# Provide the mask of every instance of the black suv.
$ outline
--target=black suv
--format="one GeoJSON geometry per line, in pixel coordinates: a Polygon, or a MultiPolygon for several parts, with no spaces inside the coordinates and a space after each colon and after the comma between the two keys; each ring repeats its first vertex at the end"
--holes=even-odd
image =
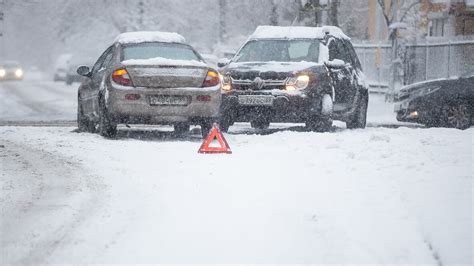
{"type": "Polygon", "coordinates": [[[338,27],[284,27],[260,26],[230,61],[221,60],[219,63],[220,71],[223,76],[223,94],[220,127],[225,131],[235,122],[250,122],[253,128],[264,129],[272,122],[306,123],[307,128],[319,132],[330,131],[333,119],[345,121],[348,128],[365,128],[368,103],[368,90],[360,62],[348,37],[338,27]]]}

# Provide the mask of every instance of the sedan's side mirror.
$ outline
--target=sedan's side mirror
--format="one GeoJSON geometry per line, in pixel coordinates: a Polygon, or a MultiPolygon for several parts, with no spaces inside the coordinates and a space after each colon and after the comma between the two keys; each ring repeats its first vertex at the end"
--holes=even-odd
{"type": "Polygon", "coordinates": [[[90,77],[91,76],[91,72],[89,67],[87,66],[81,66],[76,70],[78,71],[76,71],[78,75],[86,77],[90,77]]]}
{"type": "Polygon", "coordinates": [[[334,59],[330,61],[326,61],[325,64],[328,68],[339,69],[346,67],[346,63],[342,60],[338,59],[334,59]]]}
{"type": "Polygon", "coordinates": [[[218,62],[217,66],[220,68],[224,67],[230,64],[231,60],[227,58],[222,58],[218,60],[218,62]]]}

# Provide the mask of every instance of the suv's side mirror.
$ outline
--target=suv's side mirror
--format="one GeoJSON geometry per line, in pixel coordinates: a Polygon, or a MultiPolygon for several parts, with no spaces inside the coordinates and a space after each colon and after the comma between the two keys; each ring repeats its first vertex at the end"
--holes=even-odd
{"type": "Polygon", "coordinates": [[[346,67],[346,63],[342,60],[338,59],[334,59],[330,61],[326,61],[325,64],[328,68],[340,69],[346,67]]]}
{"type": "Polygon", "coordinates": [[[91,75],[90,68],[87,66],[80,66],[77,70],[76,72],[81,76],[90,77],[91,75]]]}
{"type": "Polygon", "coordinates": [[[222,58],[218,60],[218,62],[217,66],[220,68],[224,67],[230,64],[231,60],[227,58],[222,58]]]}

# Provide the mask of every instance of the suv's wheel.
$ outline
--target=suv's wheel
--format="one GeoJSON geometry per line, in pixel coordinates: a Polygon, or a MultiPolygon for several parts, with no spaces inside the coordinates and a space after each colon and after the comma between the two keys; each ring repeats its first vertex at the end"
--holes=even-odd
{"type": "Polygon", "coordinates": [[[359,128],[362,129],[366,127],[367,114],[368,104],[368,94],[364,93],[361,98],[359,102],[355,112],[353,116],[350,120],[346,122],[346,127],[349,129],[355,129],[359,128]]]}
{"type": "Polygon", "coordinates": [[[113,138],[116,136],[117,132],[117,126],[112,120],[106,108],[104,100],[101,98],[99,101],[99,134],[104,137],[109,138],[113,138]]]}
{"type": "Polygon", "coordinates": [[[448,127],[460,129],[466,129],[470,127],[471,121],[471,114],[469,106],[465,103],[461,103],[459,104],[452,104],[446,105],[443,109],[442,113],[442,117],[444,124],[448,127]]]}
{"type": "Polygon", "coordinates": [[[78,127],[78,131],[81,132],[87,132],[94,133],[96,128],[96,124],[92,121],[90,121],[83,113],[81,100],[78,100],[77,120],[78,127]]]}
{"type": "Polygon", "coordinates": [[[200,126],[201,126],[201,129],[202,137],[205,138],[207,137],[211,130],[213,123],[209,121],[205,121],[207,122],[202,122],[200,126]]]}
{"type": "Polygon", "coordinates": [[[190,129],[190,125],[185,123],[174,124],[174,130],[175,134],[182,135],[188,133],[190,129]]]}
{"type": "Polygon", "coordinates": [[[314,116],[310,116],[306,122],[306,128],[309,130],[317,132],[329,132],[332,127],[333,121],[331,117],[327,116],[320,116],[312,115],[314,116]]]}
{"type": "Polygon", "coordinates": [[[233,124],[232,119],[230,116],[226,115],[222,115],[219,120],[219,127],[222,132],[228,132],[229,129],[232,124],[233,124]]]}
{"type": "Polygon", "coordinates": [[[270,121],[266,119],[262,118],[261,119],[257,119],[250,122],[252,128],[263,130],[268,128],[270,124],[270,121]]]}

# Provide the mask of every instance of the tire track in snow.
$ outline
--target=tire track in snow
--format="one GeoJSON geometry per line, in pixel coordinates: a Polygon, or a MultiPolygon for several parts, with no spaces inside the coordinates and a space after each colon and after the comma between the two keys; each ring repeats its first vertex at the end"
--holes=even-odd
{"type": "Polygon", "coordinates": [[[13,160],[24,166],[21,172],[27,175],[26,178],[16,176],[19,174],[18,169],[6,169],[6,179],[10,178],[9,183],[13,191],[1,201],[2,207],[2,222],[1,226],[2,240],[2,263],[25,264],[40,264],[46,262],[55,251],[68,245],[73,245],[74,240],[68,238],[75,230],[91,216],[97,213],[105,196],[104,191],[104,185],[100,183],[101,178],[85,173],[79,164],[59,155],[23,144],[6,141],[2,150],[2,160],[6,163],[13,160]],[[18,178],[23,178],[25,182],[34,182],[33,191],[26,200],[22,198],[26,195],[15,195],[20,187],[26,184],[16,183],[18,178]]]}

